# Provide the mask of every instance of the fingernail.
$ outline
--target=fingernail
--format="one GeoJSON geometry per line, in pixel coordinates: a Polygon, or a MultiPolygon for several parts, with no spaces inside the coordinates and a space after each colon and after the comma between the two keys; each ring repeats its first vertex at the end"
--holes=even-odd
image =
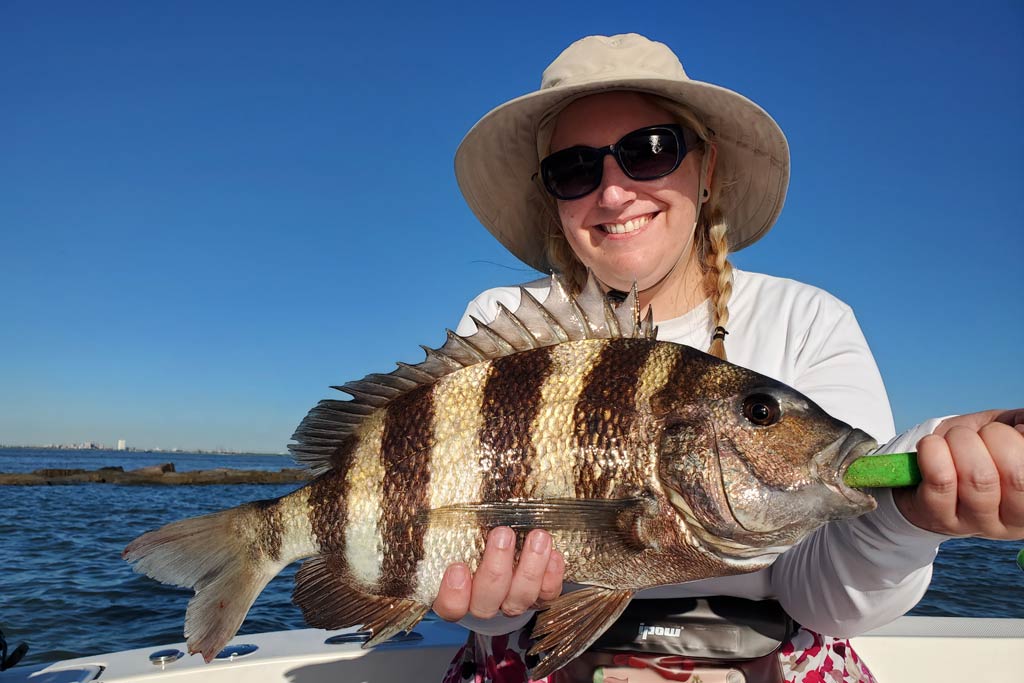
{"type": "Polygon", "coordinates": [[[465,586],[469,578],[469,573],[467,568],[462,565],[455,565],[448,570],[445,581],[448,586],[454,589],[460,589],[465,586]]]}
{"type": "Polygon", "coordinates": [[[508,549],[514,541],[515,537],[515,533],[510,528],[497,528],[494,533],[494,541],[497,547],[502,550],[508,549]]]}
{"type": "Polygon", "coordinates": [[[531,550],[541,554],[547,552],[550,546],[550,537],[547,533],[539,532],[535,532],[532,537],[531,542],[531,550]]]}

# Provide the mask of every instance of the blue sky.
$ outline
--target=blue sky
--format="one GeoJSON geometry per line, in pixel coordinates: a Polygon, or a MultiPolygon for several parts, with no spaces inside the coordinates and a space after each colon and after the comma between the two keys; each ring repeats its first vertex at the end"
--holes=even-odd
{"type": "Polygon", "coordinates": [[[533,276],[480,227],[458,194],[451,163],[461,136],[491,107],[536,88],[543,68],[570,42],[589,33],[640,32],[673,46],[691,77],[730,87],[760,103],[787,133],[794,161],[790,191],[781,219],[766,239],[733,257],[739,267],[798,279],[827,289],[854,306],[886,381],[899,429],[934,415],[1021,404],[1024,270],[1024,6],[1015,2],[945,3],[684,3],[394,3],[122,2],[8,2],[0,9],[0,443],[112,442],[121,437],[138,446],[282,451],[304,413],[335,384],[422,358],[417,344],[438,345],[476,292],[533,276]]]}

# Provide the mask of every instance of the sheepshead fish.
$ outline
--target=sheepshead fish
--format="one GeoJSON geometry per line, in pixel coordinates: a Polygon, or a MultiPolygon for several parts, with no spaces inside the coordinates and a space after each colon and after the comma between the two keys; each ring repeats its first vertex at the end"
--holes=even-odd
{"type": "Polygon", "coordinates": [[[544,654],[532,676],[542,678],[579,654],[613,623],[639,588],[760,570],[819,525],[873,509],[873,498],[842,483],[846,466],[876,445],[867,434],[833,418],[800,393],[772,379],[685,346],[656,340],[650,312],[641,319],[635,290],[613,309],[592,277],[580,295],[571,297],[557,276],[543,305],[524,289],[516,312],[502,308],[496,320],[464,338],[451,332],[441,349],[426,349],[426,361],[337,387],[352,395],[351,401],[324,400],[313,408],[294,433],[291,450],[315,478],[292,494],[170,524],[136,538],[122,554],[137,571],[163,582],[196,589],[184,620],[188,647],[210,661],[233,636],[262,588],[291,561],[306,559],[296,575],[293,597],[309,625],[328,629],[361,626],[373,632],[368,647],[414,627],[431,607],[447,565],[460,560],[477,567],[489,529],[504,524],[518,530],[520,544],[527,529],[546,528],[565,559],[567,580],[585,586],[551,601],[536,621],[534,653],[544,654]]]}

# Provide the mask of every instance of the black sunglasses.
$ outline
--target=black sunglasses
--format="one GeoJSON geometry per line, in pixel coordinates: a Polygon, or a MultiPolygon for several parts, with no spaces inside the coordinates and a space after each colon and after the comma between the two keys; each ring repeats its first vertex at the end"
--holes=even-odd
{"type": "Polygon", "coordinates": [[[580,198],[592,192],[600,186],[603,173],[603,160],[606,155],[612,155],[624,173],[633,180],[648,181],[666,176],[677,169],[688,151],[688,146],[695,145],[698,139],[694,133],[676,124],[668,124],[642,128],[628,133],[615,143],[604,147],[575,146],[553,153],[541,161],[540,172],[543,183],[548,192],[557,199],[568,200],[580,198]]]}

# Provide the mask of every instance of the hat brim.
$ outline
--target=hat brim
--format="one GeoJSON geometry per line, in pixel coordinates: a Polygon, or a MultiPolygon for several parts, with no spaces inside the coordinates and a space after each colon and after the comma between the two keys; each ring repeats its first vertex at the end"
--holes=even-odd
{"type": "Polygon", "coordinates": [[[552,270],[546,256],[544,227],[545,199],[533,178],[539,167],[536,144],[538,125],[544,116],[581,97],[602,92],[629,90],[657,95],[686,106],[711,130],[720,163],[735,171],[734,183],[720,196],[720,205],[727,219],[730,250],[737,251],[755,242],[769,230],[781,211],[789,182],[790,162],[788,144],[779,126],[761,107],[736,92],[701,81],[641,77],[618,79],[543,89],[509,101],[488,113],[468,132],[455,154],[456,179],[467,203],[482,224],[516,257],[542,273],[552,270]]]}

